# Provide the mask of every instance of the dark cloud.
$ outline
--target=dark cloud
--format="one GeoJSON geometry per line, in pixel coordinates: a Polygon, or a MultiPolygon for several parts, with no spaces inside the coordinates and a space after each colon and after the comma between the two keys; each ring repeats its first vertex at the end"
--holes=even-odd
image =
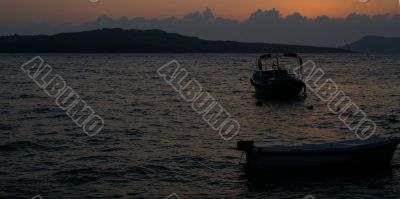
{"type": "Polygon", "coordinates": [[[107,16],[100,16],[96,20],[75,26],[63,24],[59,25],[49,24],[21,24],[17,26],[1,27],[0,32],[1,35],[20,34],[51,34],[61,32],[65,32],[117,27],[121,28],[152,29],[160,29],[171,32],[213,40],[230,40],[250,42],[259,42],[278,43],[295,44],[336,47],[357,40],[366,35],[375,35],[393,37],[400,37],[400,15],[393,15],[385,14],[373,16],[362,15],[354,13],[349,15],[345,19],[332,18],[325,16],[320,16],[314,19],[309,19],[299,13],[294,13],[284,18],[279,11],[274,9],[270,10],[258,10],[250,15],[248,19],[244,21],[240,21],[223,18],[215,16],[209,8],[202,12],[196,12],[188,14],[182,18],[170,17],[162,19],[147,19],[139,17],[132,19],[125,17],[114,19],[107,16]]]}

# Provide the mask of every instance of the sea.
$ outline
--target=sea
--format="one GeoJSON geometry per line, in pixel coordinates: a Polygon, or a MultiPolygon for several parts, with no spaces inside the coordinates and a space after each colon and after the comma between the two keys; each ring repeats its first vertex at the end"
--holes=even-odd
{"type": "MultiPolygon", "coordinates": [[[[241,151],[235,151],[237,140],[253,140],[257,146],[273,146],[278,145],[293,146],[359,139],[354,131],[349,129],[317,94],[307,91],[308,97],[295,100],[258,100],[249,79],[258,66],[254,63],[259,54],[0,54],[0,198],[41,198],[45,199],[78,198],[88,199],[101,198],[261,198],[281,199],[288,198],[304,199],[363,198],[400,198],[400,156],[398,152],[394,154],[392,170],[359,178],[352,178],[336,176],[304,178],[277,182],[268,180],[254,181],[245,173],[241,151]],[[38,55],[57,74],[104,120],[104,128],[93,136],[88,136],[82,127],[77,125],[57,104],[57,99],[49,95],[41,88],[21,69],[22,65],[38,55]],[[188,72],[188,78],[196,81],[240,126],[237,136],[224,136],[204,119],[202,115],[192,108],[191,102],[187,100],[157,73],[157,69],[172,61],[188,72]]],[[[387,137],[400,135],[400,54],[301,54],[305,62],[311,60],[333,81],[376,125],[375,135],[387,137]]]]}

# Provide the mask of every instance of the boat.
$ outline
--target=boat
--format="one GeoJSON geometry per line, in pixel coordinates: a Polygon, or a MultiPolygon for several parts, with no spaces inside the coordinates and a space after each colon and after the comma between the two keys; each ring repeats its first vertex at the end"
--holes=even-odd
{"type": "Polygon", "coordinates": [[[352,173],[360,171],[373,171],[382,170],[386,168],[390,168],[392,159],[395,151],[399,143],[399,139],[395,138],[374,137],[364,141],[360,140],[342,141],[323,144],[311,144],[299,146],[285,146],[255,147],[253,141],[239,141],[237,144],[237,150],[243,151],[246,155],[246,169],[251,172],[254,172],[258,174],[263,173],[269,175],[277,175],[286,174],[286,175],[311,173],[318,172],[323,172],[328,173],[333,172],[352,173]]]}
{"type": "Polygon", "coordinates": [[[306,94],[306,85],[302,79],[302,58],[295,53],[285,53],[283,54],[274,54],[276,55],[269,54],[261,55],[256,61],[259,70],[254,72],[250,80],[251,83],[254,87],[256,92],[256,96],[260,98],[297,98],[302,90],[304,90],[304,94],[306,94]],[[295,60],[295,64],[291,61],[287,59],[295,60]],[[294,66],[298,69],[295,71],[294,66]],[[288,66],[291,65],[292,67],[288,66]]]}

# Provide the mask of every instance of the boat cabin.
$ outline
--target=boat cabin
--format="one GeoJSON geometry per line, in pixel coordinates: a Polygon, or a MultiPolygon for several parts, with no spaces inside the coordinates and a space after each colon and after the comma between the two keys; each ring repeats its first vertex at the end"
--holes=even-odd
{"type": "Polygon", "coordinates": [[[283,54],[274,54],[276,55],[269,54],[265,54],[260,56],[257,60],[257,64],[259,71],[263,71],[263,74],[270,74],[270,75],[274,74],[275,76],[291,74],[292,75],[297,74],[300,79],[302,78],[302,66],[303,62],[301,57],[300,57],[295,53],[285,53],[283,54]],[[285,58],[290,58],[288,59],[285,58]],[[296,71],[293,70],[298,70],[296,71]]]}

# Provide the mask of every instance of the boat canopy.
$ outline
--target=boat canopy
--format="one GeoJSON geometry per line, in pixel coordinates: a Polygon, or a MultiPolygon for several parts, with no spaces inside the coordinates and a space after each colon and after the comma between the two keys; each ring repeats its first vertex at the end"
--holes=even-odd
{"type": "Polygon", "coordinates": [[[284,53],[284,56],[289,57],[294,57],[299,58],[297,54],[298,53],[284,53]]]}
{"type": "Polygon", "coordinates": [[[298,55],[297,53],[286,53],[282,54],[277,54],[273,56],[272,54],[265,54],[260,56],[259,59],[264,60],[265,60],[281,57],[289,57],[301,59],[298,55]]]}
{"type": "MultiPolygon", "coordinates": [[[[275,55],[269,54],[265,54],[260,56],[257,60],[257,64],[259,68],[259,70],[262,70],[262,65],[263,67],[262,61],[273,60],[271,59],[276,59],[277,66],[278,65],[279,65],[279,58],[282,57],[286,57],[298,59],[297,60],[300,67],[300,74],[302,74],[302,69],[303,61],[301,57],[299,57],[297,53],[284,53],[282,54],[273,54],[275,55]]],[[[279,66],[277,67],[279,68],[279,66]]]]}
{"type": "Polygon", "coordinates": [[[262,55],[258,58],[262,59],[265,59],[272,58],[271,54],[263,54],[265,55],[262,55]]]}

